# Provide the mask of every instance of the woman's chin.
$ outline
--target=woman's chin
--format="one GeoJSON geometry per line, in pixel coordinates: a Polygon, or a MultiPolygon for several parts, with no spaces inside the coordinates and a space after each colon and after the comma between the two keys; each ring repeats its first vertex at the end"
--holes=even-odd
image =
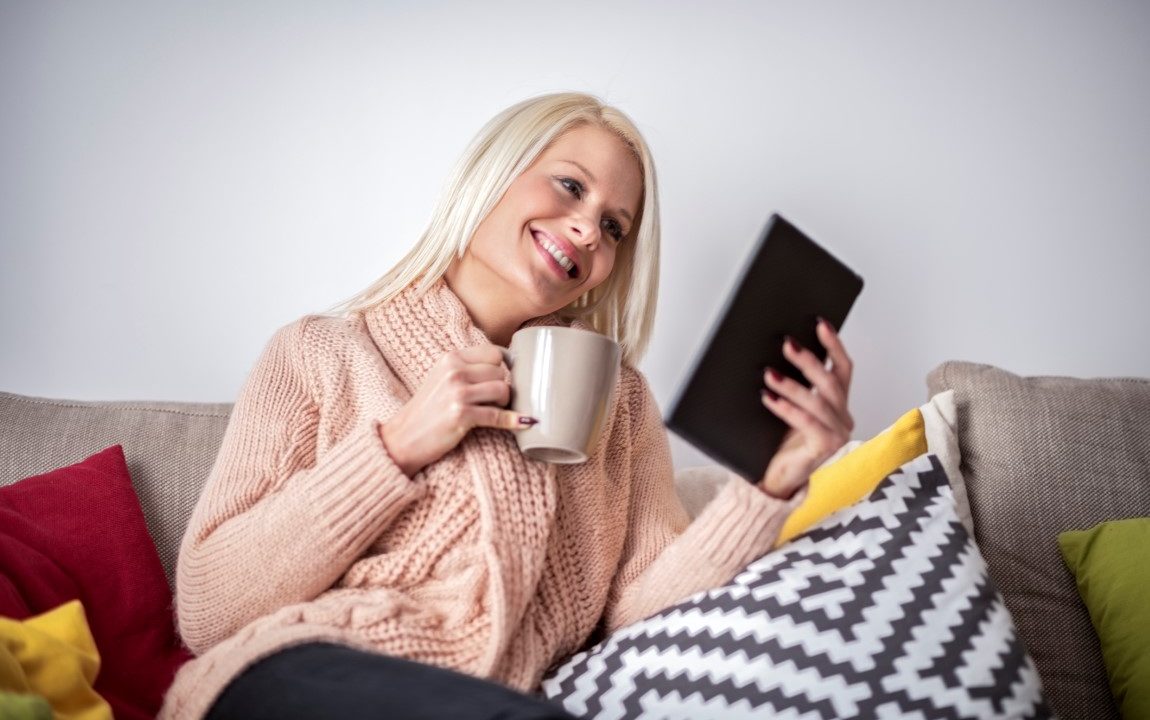
{"type": "Polygon", "coordinates": [[[570,285],[566,286],[546,268],[535,267],[531,269],[523,285],[525,292],[525,297],[532,299],[538,307],[548,307],[560,302],[560,308],[569,301],[564,300],[570,293],[570,285]]]}

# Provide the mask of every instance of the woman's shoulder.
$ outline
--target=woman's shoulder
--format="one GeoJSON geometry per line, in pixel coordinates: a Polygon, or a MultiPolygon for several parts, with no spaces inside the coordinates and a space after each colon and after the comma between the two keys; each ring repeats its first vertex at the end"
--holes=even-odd
{"type": "Polygon", "coordinates": [[[374,366],[370,360],[366,365],[363,360],[378,352],[371,339],[362,314],[351,313],[347,315],[310,314],[299,317],[276,330],[265,353],[268,357],[279,358],[280,364],[288,363],[309,379],[314,391],[323,395],[324,388],[339,383],[341,378],[358,368],[374,366]]]}
{"type": "Polygon", "coordinates": [[[643,372],[629,363],[623,362],[620,369],[616,404],[624,408],[632,417],[645,415],[649,407],[656,404],[649,382],[643,372]]]}
{"type": "Polygon", "coordinates": [[[649,385],[646,376],[636,367],[625,361],[621,363],[619,380],[621,387],[625,387],[631,392],[636,392],[649,389],[649,385]]]}
{"type": "Polygon", "coordinates": [[[645,446],[660,436],[664,438],[661,410],[644,373],[632,365],[625,362],[621,366],[612,410],[611,429],[607,441],[614,449],[645,446]]]}
{"type": "Polygon", "coordinates": [[[363,346],[368,334],[362,314],[352,313],[347,315],[310,314],[304,315],[278,328],[269,341],[269,346],[281,348],[307,361],[320,356],[328,357],[343,354],[346,350],[363,346]]]}
{"type": "Polygon", "coordinates": [[[299,343],[311,343],[358,337],[366,332],[366,327],[362,313],[354,313],[343,315],[313,313],[304,315],[282,326],[275,331],[275,335],[288,337],[299,343]]]}

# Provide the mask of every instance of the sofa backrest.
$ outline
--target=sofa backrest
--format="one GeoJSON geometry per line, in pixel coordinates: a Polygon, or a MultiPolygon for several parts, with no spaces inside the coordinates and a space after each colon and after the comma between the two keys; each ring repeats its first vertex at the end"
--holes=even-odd
{"type": "Polygon", "coordinates": [[[1110,692],[1098,640],[1071,573],[1064,564],[1055,538],[1062,531],[1089,528],[1107,520],[1150,515],[1150,380],[1134,378],[1081,379],[1061,377],[1022,377],[988,365],[950,361],[939,366],[927,376],[930,394],[954,389],[962,468],[977,544],[1044,682],[1048,699],[1059,718],[1119,717],[1110,692]]]}
{"type": "Polygon", "coordinates": [[[114,444],[122,445],[135,488],[170,585],[172,585],[179,544],[193,508],[214,461],[226,427],[231,404],[156,402],[87,402],[38,398],[0,392],[0,486],[71,464],[114,444]]]}

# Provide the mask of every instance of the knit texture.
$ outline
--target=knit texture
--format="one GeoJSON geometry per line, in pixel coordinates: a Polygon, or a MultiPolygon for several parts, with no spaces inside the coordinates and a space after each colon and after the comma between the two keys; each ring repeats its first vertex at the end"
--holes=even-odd
{"type": "MultiPolygon", "coordinates": [[[[598,636],[658,611],[697,591],[721,584],[770,548],[796,500],[778,501],[744,482],[729,482],[692,523],[676,496],[669,447],[658,407],[641,372],[624,363],[601,438],[587,463],[555,466],[523,457],[512,432],[476,427],[444,457],[409,478],[394,464],[380,440],[379,427],[407,402],[442,355],[455,349],[490,343],[442,278],[421,297],[412,286],[389,303],[343,318],[307,316],[279,330],[269,342],[236,403],[215,464],[183,537],[176,576],[177,619],[183,639],[199,657],[183,666],[167,696],[161,719],[201,718],[230,680],[260,658],[294,644],[320,639],[450,668],[526,691],[535,691],[545,670],[598,636]]],[[[525,324],[590,327],[549,314],[525,324]]]]}

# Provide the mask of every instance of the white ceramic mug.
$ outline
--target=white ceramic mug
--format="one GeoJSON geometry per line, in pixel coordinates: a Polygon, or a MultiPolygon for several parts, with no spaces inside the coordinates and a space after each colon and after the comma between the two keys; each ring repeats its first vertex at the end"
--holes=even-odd
{"type": "Polygon", "coordinates": [[[519,330],[513,335],[509,348],[501,348],[512,377],[511,410],[535,418],[540,422],[523,430],[516,431],[517,442],[523,454],[534,460],[563,464],[583,463],[591,456],[603,428],[620,369],[621,348],[615,341],[599,333],[559,326],[535,326],[519,330]]]}

